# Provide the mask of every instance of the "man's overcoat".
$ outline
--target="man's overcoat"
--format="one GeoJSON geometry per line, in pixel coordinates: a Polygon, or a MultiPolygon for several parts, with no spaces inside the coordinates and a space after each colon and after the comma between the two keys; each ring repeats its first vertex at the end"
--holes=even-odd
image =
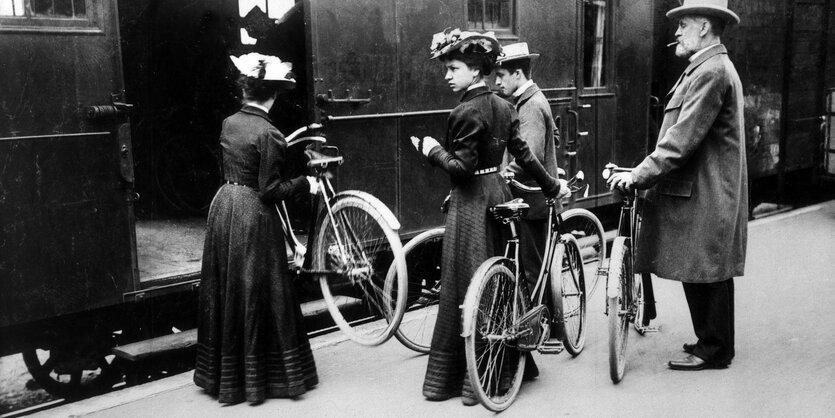
{"type": "MultiPolygon", "coordinates": [[[[537,85],[533,84],[524,91],[515,101],[515,107],[519,115],[520,125],[519,129],[520,135],[527,143],[532,153],[541,163],[545,169],[552,177],[557,178],[557,163],[555,145],[555,134],[557,128],[553,119],[548,101],[537,85]]],[[[545,196],[540,192],[526,192],[510,187],[514,197],[521,197],[531,206],[525,219],[547,219],[548,209],[545,203],[545,196]]],[[[506,151],[504,165],[508,165],[508,170],[514,172],[517,180],[528,186],[537,186],[536,181],[517,164],[510,153],[506,151]]]]}
{"type": "Polygon", "coordinates": [[[724,46],[718,45],[706,50],[689,65],[669,94],[662,125],[655,150],[633,170],[634,186],[639,189],[651,188],[647,193],[637,251],[636,272],[651,272],[663,278],[692,283],[716,282],[744,274],[747,237],[748,193],[743,114],[744,104],[741,82],[724,46]]]}

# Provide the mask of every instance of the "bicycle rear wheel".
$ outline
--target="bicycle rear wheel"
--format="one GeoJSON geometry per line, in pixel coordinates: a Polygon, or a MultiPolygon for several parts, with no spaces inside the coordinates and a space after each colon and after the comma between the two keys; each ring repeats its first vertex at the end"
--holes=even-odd
{"type": "Polygon", "coordinates": [[[491,411],[500,412],[510,406],[515,399],[521,385],[525,362],[525,354],[516,347],[517,338],[514,323],[525,312],[524,303],[520,292],[516,290],[514,273],[503,263],[504,259],[496,257],[485,261],[476,272],[466,294],[462,313],[464,328],[467,371],[474,391],[481,404],[491,411]]]}
{"type": "Polygon", "coordinates": [[[586,332],[586,298],[585,275],[581,253],[578,247],[577,241],[572,234],[563,234],[563,241],[555,252],[549,272],[550,276],[550,285],[555,309],[556,329],[567,351],[574,356],[578,356],[584,347],[586,332]]]}
{"type": "Polygon", "coordinates": [[[359,197],[350,196],[337,199],[332,206],[333,220],[326,214],[319,226],[313,262],[313,268],[318,277],[323,297],[330,313],[337,326],[354,341],[364,345],[380,345],[392,336],[399,325],[405,310],[407,290],[407,278],[406,265],[399,237],[387,223],[380,212],[369,202],[359,197]],[[360,327],[360,325],[381,318],[385,319],[385,325],[374,324],[360,327]],[[394,268],[397,273],[387,278],[389,268],[394,268]]]}
{"type": "Polygon", "coordinates": [[[613,244],[609,265],[607,281],[607,301],[609,357],[610,377],[614,383],[620,382],[624,377],[626,363],[625,352],[628,340],[629,308],[629,293],[632,289],[632,260],[628,240],[624,237],[617,237],[613,244]]]}
{"type": "Polygon", "coordinates": [[[599,219],[591,212],[585,209],[575,208],[562,211],[563,231],[570,233],[577,239],[579,251],[582,256],[587,283],[586,294],[587,300],[594,292],[599,282],[598,272],[601,271],[605,257],[606,244],[602,225],[599,219]]]}
{"type": "MultiPolygon", "coordinates": [[[[406,303],[406,312],[395,334],[396,338],[405,346],[419,353],[429,353],[430,346],[437,315],[441,284],[441,276],[440,272],[441,264],[443,237],[445,229],[441,227],[426,231],[416,236],[403,247],[408,271],[408,291],[406,303]]],[[[388,272],[389,276],[396,274],[396,270],[393,265],[388,272]]]]}

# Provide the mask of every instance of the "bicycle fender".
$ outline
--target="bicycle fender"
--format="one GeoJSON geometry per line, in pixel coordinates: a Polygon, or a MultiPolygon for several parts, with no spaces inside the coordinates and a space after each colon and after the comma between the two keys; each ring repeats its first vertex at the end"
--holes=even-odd
{"type": "Polygon", "coordinates": [[[355,190],[349,190],[337,193],[332,200],[333,202],[342,198],[351,196],[359,198],[367,201],[381,214],[388,225],[395,231],[400,229],[401,225],[389,208],[381,201],[377,198],[369,193],[355,190]]]}
{"type": "Polygon", "coordinates": [[[612,274],[615,269],[620,270],[620,266],[614,267],[618,264],[621,263],[624,256],[624,250],[626,243],[626,237],[616,237],[612,246],[612,253],[610,256],[610,261],[607,282],[607,298],[617,298],[621,296],[621,290],[619,280],[613,280],[612,274]]]}
{"type": "MultiPolygon", "coordinates": [[[[460,306],[462,318],[462,323],[461,336],[465,338],[471,335],[474,331],[474,325],[472,320],[473,316],[468,313],[470,312],[465,312],[466,306],[475,306],[475,299],[477,296],[477,290],[471,281],[466,293],[463,305],[460,306]]],[[[494,264],[501,264],[505,265],[513,271],[515,271],[515,266],[513,260],[500,256],[495,256],[488,259],[482,263],[473,275],[473,277],[478,277],[484,275],[494,264]]]]}

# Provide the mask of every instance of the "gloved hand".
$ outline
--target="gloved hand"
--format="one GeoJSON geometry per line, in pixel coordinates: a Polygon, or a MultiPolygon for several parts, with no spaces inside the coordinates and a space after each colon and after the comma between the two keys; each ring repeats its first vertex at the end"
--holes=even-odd
{"type": "Polygon", "coordinates": [[[318,183],[316,178],[312,176],[306,176],[306,178],[309,184],[309,192],[311,195],[315,195],[318,191],[319,183],[318,183]]]}
{"type": "Polygon", "coordinates": [[[426,136],[422,139],[418,138],[412,135],[410,138],[413,145],[416,149],[424,155],[428,157],[429,152],[434,148],[440,145],[437,140],[429,136],[426,136]]]}
{"type": "Polygon", "coordinates": [[[560,199],[566,198],[570,196],[571,195],[571,191],[568,184],[567,180],[563,179],[559,179],[560,186],[560,190],[558,195],[557,198],[560,199]]]}

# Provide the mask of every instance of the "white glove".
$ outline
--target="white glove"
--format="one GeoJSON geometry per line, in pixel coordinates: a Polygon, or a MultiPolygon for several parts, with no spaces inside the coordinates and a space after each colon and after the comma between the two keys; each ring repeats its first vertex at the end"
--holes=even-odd
{"type": "Polygon", "coordinates": [[[422,140],[412,135],[410,138],[413,145],[416,149],[424,155],[428,157],[429,152],[434,148],[440,145],[437,140],[429,136],[425,136],[422,140]]]}
{"type": "Polygon", "coordinates": [[[315,195],[318,191],[319,184],[316,178],[312,176],[306,176],[306,178],[309,184],[309,192],[311,195],[315,195]]]}
{"type": "Polygon", "coordinates": [[[568,184],[567,180],[563,179],[558,179],[558,180],[560,184],[560,190],[558,195],[557,198],[561,199],[569,197],[571,195],[571,191],[568,184]]]}

